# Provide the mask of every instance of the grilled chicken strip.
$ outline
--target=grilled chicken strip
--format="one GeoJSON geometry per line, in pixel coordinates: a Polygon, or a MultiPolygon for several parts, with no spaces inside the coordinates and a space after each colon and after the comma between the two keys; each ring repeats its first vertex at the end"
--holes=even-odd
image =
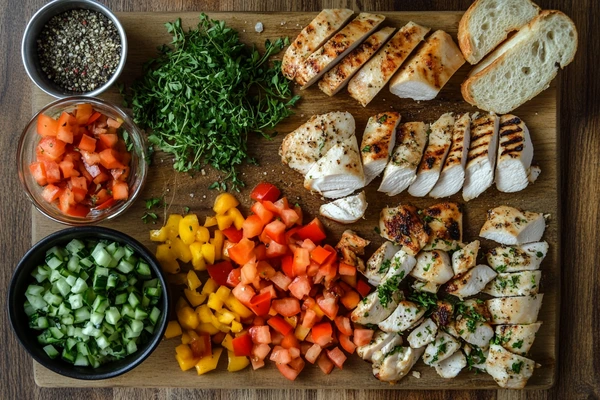
{"type": "Polygon", "coordinates": [[[410,274],[416,264],[416,259],[411,255],[407,253],[403,250],[399,250],[392,258],[388,269],[381,281],[380,287],[389,281],[395,286],[410,274]],[[390,280],[395,279],[394,282],[390,280]]]}
{"type": "Polygon", "coordinates": [[[355,48],[381,24],[386,17],[382,15],[366,13],[360,13],[356,18],[349,23],[332,37],[320,48],[307,57],[304,62],[298,69],[295,79],[302,89],[306,89],[314,83],[325,73],[355,48]]]}
{"type": "Polygon", "coordinates": [[[547,254],[549,246],[547,242],[538,242],[530,243],[518,246],[500,246],[489,251],[487,255],[487,260],[490,266],[498,272],[514,272],[526,270],[535,270],[539,269],[541,263],[547,254]]]}
{"type": "Polygon", "coordinates": [[[537,294],[537,295],[517,297],[509,297],[489,299],[485,302],[492,317],[491,323],[495,325],[500,324],[531,324],[537,321],[539,311],[541,307],[543,298],[543,294],[537,294]]]}
{"type": "Polygon", "coordinates": [[[524,211],[508,206],[500,206],[487,211],[487,218],[480,232],[480,236],[506,245],[517,245],[534,242],[538,242],[541,238],[545,229],[545,220],[543,214],[528,211],[524,211]]]}
{"type": "Polygon", "coordinates": [[[529,359],[512,353],[508,351],[500,345],[491,345],[486,364],[486,370],[494,379],[499,386],[503,388],[514,389],[523,389],[528,380],[532,376],[535,366],[535,362],[529,359]]]}
{"type": "Polygon", "coordinates": [[[464,354],[460,349],[453,354],[449,357],[437,363],[434,367],[439,376],[446,379],[451,379],[457,377],[461,370],[467,366],[467,360],[464,354]]]}
{"type": "Polygon", "coordinates": [[[459,341],[447,333],[439,331],[434,341],[427,346],[423,355],[423,360],[425,364],[432,366],[448,358],[453,354],[460,349],[461,345],[459,341]]]}
{"type": "Polygon", "coordinates": [[[484,303],[479,300],[465,300],[458,309],[458,313],[454,327],[458,335],[468,343],[483,349],[487,348],[494,335],[494,331],[488,321],[491,319],[490,313],[484,303]]]}
{"type": "Polygon", "coordinates": [[[480,264],[471,269],[448,283],[446,289],[448,293],[456,296],[462,299],[476,294],[483,290],[490,281],[496,277],[497,273],[492,269],[486,265],[480,264]]]}
{"type": "Polygon", "coordinates": [[[414,100],[433,100],[442,88],[462,65],[465,61],[460,50],[448,33],[438,30],[429,36],[400,69],[396,75],[391,79],[389,88],[391,93],[401,98],[410,98],[414,100]]]}
{"type": "Polygon", "coordinates": [[[396,128],[401,118],[400,114],[396,112],[384,112],[369,118],[368,122],[363,135],[362,142],[360,147],[364,173],[365,173],[365,185],[367,185],[385,169],[395,144],[396,138],[396,128]]]}
{"type": "Polygon", "coordinates": [[[437,293],[442,285],[440,285],[430,281],[425,281],[415,280],[413,283],[412,287],[415,291],[420,292],[437,293]]]}
{"type": "Polygon", "coordinates": [[[541,271],[520,271],[522,272],[508,273],[499,273],[498,276],[487,285],[482,292],[490,295],[496,297],[525,296],[539,293],[539,285],[541,277],[541,271]]]}
{"type": "Polygon", "coordinates": [[[319,82],[319,88],[325,93],[330,96],[334,95],[346,85],[350,79],[377,51],[385,43],[395,30],[393,27],[385,27],[370,36],[353,50],[336,65],[326,73],[319,82]]]}
{"type": "Polygon", "coordinates": [[[403,344],[403,340],[401,336],[397,334],[391,333],[386,333],[392,337],[392,339],[378,350],[374,352],[371,358],[372,364],[373,362],[373,367],[379,366],[383,360],[394,348],[403,344]]]}
{"type": "Polygon", "coordinates": [[[291,80],[295,79],[296,71],[305,59],[324,43],[349,20],[354,11],[347,9],[324,9],[305,27],[287,49],[282,60],[282,72],[285,77],[291,80]]]}
{"type": "Polygon", "coordinates": [[[284,138],[279,151],[283,163],[304,175],[311,169],[318,160],[326,154],[328,150],[335,145],[343,142],[355,135],[355,121],[352,115],[347,112],[331,112],[325,114],[312,116],[308,121],[289,134],[284,138]]]}
{"type": "Polygon", "coordinates": [[[397,145],[391,159],[386,166],[382,180],[378,190],[392,196],[396,195],[407,189],[416,179],[416,172],[418,167],[428,140],[428,135],[429,125],[422,122],[410,122],[401,125],[397,131],[397,145]]]}
{"type": "Polygon", "coordinates": [[[526,188],[529,183],[530,168],[534,151],[529,132],[525,124],[519,117],[509,114],[500,116],[499,133],[499,140],[498,155],[495,179],[497,189],[502,192],[506,192],[510,193],[520,191],[526,188]]]}
{"type": "Polygon", "coordinates": [[[438,180],[447,155],[451,146],[452,140],[452,132],[455,120],[451,113],[445,113],[436,122],[431,125],[431,132],[429,135],[429,141],[420,164],[415,181],[409,187],[408,192],[413,196],[418,197],[422,197],[427,195],[435,185],[438,180]]]}
{"type": "Polygon", "coordinates": [[[486,363],[487,356],[489,352],[489,349],[481,349],[476,346],[473,346],[467,343],[463,347],[464,353],[470,358],[472,363],[472,367],[479,369],[477,370],[485,371],[486,363]]]}
{"type": "Polygon", "coordinates": [[[410,333],[407,339],[409,343],[411,348],[420,348],[427,345],[435,340],[437,333],[438,328],[431,318],[426,318],[421,324],[410,333]]]}
{"type": "Polygon", "coordinates": [[[466,202],[477,197],[492,185],[494,177],[494,171],[496,160],[496,153],[498,142],[499,117],[494,114],[488,114],[472,120],[470,129],[471,133],[470,144],[465,171],[465,179],[463,189],[463,198],[466,202]]]}
{"type": "Polygon", "coordinates": [[[465,175],[465,168],[470,142],[470,115],[466,113],[456,119],[452,133],[452,144],[442,170],[439,178],[436,184],[428,195],[434,198],[440,198],[452,196],[458,192],[463,186],[465,175]]]}
{"type": "Polygon", "coordinates": [[[305,176],[304,187],[309,190],[318,192],[327,198],[339,198],[349,195],[357,189],[361,189],[364,185],[364,174],[358,151],[358,145],[356,136],[353,136],[343,142],[330,148],[324,156],[318,160],[305,176]]]}
{"type": "Polygon", "coordinates": [[[431,232],[428,243],[423,250],[429,250],[431,249],[449,251],[459,248],[462,241],[462,216],[463,218],[462,208],[459,204],[450,202],[439,203],[423,210],[422,214],[423,218],[429,227],[431,232]]]}
{"type": "Polygon", "coordinates": [[[339,199],[329,203],[321,205],[319,211],[322,216],[343,224],[348,224],[356,222],[363,217],[367,208],[368,204],[366,200],[366,196],[364,190],[358,194],[339,199]]]}
{"type": "Polygon", "coordinates": [[[373,58],[366,63],[350,81],[348,85],[348,93],[366,107],[377,94],[387,83],[409,55],[422,40],[430,29],[411,22],[409,22],[398,31],[377,53],[373,58]]]}
{"type": "Polygon", "coordinates": [[[398,381],[408,374],[423,352],[423,349],[416,349],[409,347],[396,346],[390,353],[386,354],[381,364],[373,368],[373,373],[375,377],[381,381],[394,383],[398,381]]]}
{"type": "Polygon", "coordinates": [[[365,361],[372,362],[372,358],[375,353],[379,351],[392,341],[396,341],[398,337],[402,340],[401,336],[393,333],[384,332],[377,330],[374,335],[372,340],[366,345],[357,347],[356,351],[359,356],[365,361]]]}
{"type": "Polygon", "coordinates": [[[376,324],[384,320],[392,314],[398,305],[398,303],[403,297],[401,292],[396,290],[389,295],[385,304],[382,303],[379,297],[379,292],[375,291],[363,299],[351,313],[351,320],[355,323],[364,325],[369,324],[376,324]]]}
{"type": "Polygon", "coordinates": [[[499,344],[501,345],[507,350],[515,354],[526,356],[534,342],[536,335],[542,323],[543,322],[536,322],[536,323],[525,325],[500,325],[496,326],[496,335],[499,339],[499,344]]]}
{"type": "Polygon", "coordinates": [[[392,242],[386,241],[373,253],[366,263],[366,267],[358,270],[367,278],[369,283],[375,286],[379,285],[390,268],[392,259],[397,252],[401,250],[401,247],[394,244],[392,242]]]}
{"type": "Polygon", "coordinates": [[[480,246],[480,242],[476,240],[466,245],[466,246],[461,249],[456,251],[452,254],[452,267],[455,275],[459,275],[463,274],[472,268],[476,265],[477,258],[480,246]]]}
{"type": "Polygon", "coordinates": [[[444,284],[450,280],[454,274],[448,254],[444,251],[438,250],[433,250],[431,251],[422,251],[417,255],[415,268],[411,271],[410,275],[421,281],[431,282],[438,285],[444,284]]]}
{"type": "Polygon", "coordinates": [[[384,320],[378,323],[379,329],[386,332],[396,332],[398,333],[403,332],[408,329],[425,315],[426,309],[420,307],[413,302],[406,300],[398,302],[398,305],[391,315],[390,315],[384,320]]]}
{"type": "Polygon", "coordinates": [[[429,237],[428,228],[419,217],[416,207],[409,205],[401,205],[394,208],[385,208],[381,211],[379,225],[381,236],[399,245],[402,245],[403,250],[409,254],[415,256],[426,244],[429,237]]]}

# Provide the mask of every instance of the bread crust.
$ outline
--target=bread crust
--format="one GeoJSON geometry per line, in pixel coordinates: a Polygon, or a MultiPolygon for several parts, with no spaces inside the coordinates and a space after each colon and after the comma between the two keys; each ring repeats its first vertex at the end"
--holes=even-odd
{"type": "Polygon", "coordinates": [[[471,36],[468,30],[468,24],[472,14],[480,2],[482,0],[475,0],[463,15],[459,22],[457,37],[458,43],[462,53],[467,62],[471,64],[476,64],[473,57],[473,48],[471,44],[471,36]]]}

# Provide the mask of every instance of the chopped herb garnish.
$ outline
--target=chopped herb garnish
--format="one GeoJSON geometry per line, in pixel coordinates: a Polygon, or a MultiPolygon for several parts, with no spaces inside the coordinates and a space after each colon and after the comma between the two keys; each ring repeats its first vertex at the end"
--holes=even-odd
{"type": "Polygon", "coordinates": [[[367,153],[371,151],[371,147],[372,146],[369,145],[365,146],[362,150],[363,153],[367,153]]]}
{"type": "Polygon", "coordinates": [[[158,197],[154,198],[146,199],[145,202],[146,209],[149,210],[155,207],[159,207],[161,204],[163,200],[163,197],[158,197]]]}
{"type": "Polygon", "coordinates": [[[512,346],[512,347],[517,349],[521,349],[524,342],[524,340],[522,339],[518,341],[513,343],[512,346]]]}
{"type": "Polygon", "coordinates": [[[522,362],[524,361],[519,361],[521,362],[514,363],[512,364],[511,369],[514,373],[520,373],[521,370],[524,363],[522,362]]]}
{"type": "Polygon", "coordinates": [[[157,219],[158,219],[158,215],[156,213],[152,212],[146,212],[141,218],[144,223],[153,222],[151,223],[155,224],[157,219]]]}
{"type": "Polygon", "coordinates": [[[391,264],[391,260],[389,259],[385,259],[382,263],[378,271],[378,273],[382,274],[386,273],[389,269],[391,264]]]}
{"type": "Polygon", "coordinates": [[[381,124],[385,123],[387,121],[388,117],[388,116],[389,115],[385,114],[383,115],[379,118],[378,119],[377,121],[381,124]]]}
{"type": "Polygon", "coordinates": [[[186,206],[185,208],[184,206],[184,214],[188,214],[190,211],[190,207],[186,206]]]}
{"type": "Polygon", "coordinates": [[[539,258],[543,258],[544,256],[544,254],[540,251],[539,250],[536,254],[537,257],[539,258]]]}
{"type": "Polygon", "coordinates": [[[382,307],[386,308],[388,304],[392,301],[394,293],[398,290],[398,286],[400,278],[397,275],[387,280],[377,288],[378,293],[378,297],[382,307]]]}

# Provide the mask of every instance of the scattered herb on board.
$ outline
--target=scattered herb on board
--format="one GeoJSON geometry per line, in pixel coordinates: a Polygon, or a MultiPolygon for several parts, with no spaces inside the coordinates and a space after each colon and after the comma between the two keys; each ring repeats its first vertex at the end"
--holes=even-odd
{"type": "MultiPolygon", "coordinates": [[[[145,199],[145,204],[146,210],[150,210],[154,208],[160,207],[163,203],[164,197],[157,197],[153,198],[145,199]]],[[[158,219],[158,215],[154,212],[146,211],[141,218],[145,224],[152,222],[154,225],[158,219]]]]}
{"type": "Polygon", "coordinates": [[[268,138],[274,134],[273,129],[278,123],[292,113],[291,109],[301,97],[292,95],[289,81],[282,76],[280,60],[269,63],[269,58],[289,44],[287,39],[278,39],[274,42],[266,41],[264,54],[240,42],[237,32],[221,21],[210,20],[207,15],[201,14],[197,28],[184,31],[180,19],[165,24],[168,32],[174,36],[170,46],[163,45],[160,49],[160,55],[145,64],[143,77],[136,81],[131,88],[130,103],[133,109],[134,119],[139,125],[150,130],[149,141],[164,151],[174,155],[174,168],[178,171],[198,170],[208,164],[220,171],[227,172],[224,182],[230,182],[232,188],[236,189],[243,185],[237,169],[242,163],[252,161],[247,152],[247,134],[258,133],[268,138]]]}

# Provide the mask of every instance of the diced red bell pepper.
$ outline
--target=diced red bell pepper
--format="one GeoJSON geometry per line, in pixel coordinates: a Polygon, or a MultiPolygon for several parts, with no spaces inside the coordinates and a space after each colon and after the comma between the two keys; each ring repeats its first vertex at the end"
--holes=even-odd
{"type": "Polygon", "coordinates": [[[322,347],[326,347],[330,343],[333,341],[333,330],[331,324],[328,322],[323,322],[318,324],[317,324],[311,329],[311,333],[313,341],[318,344],[322,347]]]}
{"type": "Polygon", "coordinates": [[[296,233],[297,237],[303,240],[306,239],[310,239],[315,243],[319,243],[326,238],[325,230],[322,224],[318,218],[314,218],[310,223],[299,229],[296,233]]]}
{"type": "Polygon", "coordinates": [[[265,234],[271,239],[275,241],[280,244],[284,245],[286,244],[285,231],[286,227],[284,223],[278,220],[275,220],[266,225],[264,229],[265,234]]]}
{"type": "Polygon", "coordinates": [[[272,184],[266,182],[262,182],[257,185],[252,191],[250,196],[253,200],[261,202],[264,201],[269,201],[274,202],[279,198],[281,193],[277,187],[272,184]]]}
{"type": "Polygon", "coordinates": [[[331,254],[332,253],[321,246],[317,246],[314,250],[311,251],[311,259],[315,261],[316,263],[320,265],[324,263],[331,254]]]}
{"type": "Polygon", "coordinates": [[[233,226],[229,226],[231,227],[222,230],[222,232],[229,241],[233,243],[238,243],[243,237],[243,231],[237,229],[233,226]]]}
{"type": "Polygon", "coordinates": [[[254,242],[249,240],[246,238],[242,238],[239,242],[228,250],[228,256],[235,262],[240,265],[243,265],[250,261],[253,256],[253,250],[255,246],[254,242]]]}
{"type": "Polygon", "coordinates": [[[344,334],[340,333],[338,337],[340,344],[344,350],[350,354],[353,354],[357,346],[351,341],[350,337],[344,334]]]}
{"type": "Polygon", "coordinates": [[[285,336],[293,330],[293,327],[289,324],[282,318],[277,316],[272,316],[267,322],[267,324],[271,326],[271,327],[285,336]]]}
{"type": "Polygon", "coordinates": [[[271,293],[266,292],[253,296],[248,305],[248,306],[256,315],[261,316],[267,316],[271,307],[271,300],[272,298],[271,293]]]}
{"type": "Polygon", "coordinates": [[[356,289],[362,297],[366,297],[371,291],[372,290],[370,286],[364,281],[362,279],[358,279],[356,289]]]}
{"type": "Polygon", "coordinates": [[[230,261],[222,261],[213,265],[207,265],[207,270],[210,276],[218,285],[222,286],[226,286],[228,281],[229,274],[233,271],[233,267],[230,261]]]}
{"type": "Polygon", "coordinates": [[[233,339],[232,342],[233,349],[235,356],[252,356],[253,344],[252,338],[250,334],[244,334],[233,339]]]}

